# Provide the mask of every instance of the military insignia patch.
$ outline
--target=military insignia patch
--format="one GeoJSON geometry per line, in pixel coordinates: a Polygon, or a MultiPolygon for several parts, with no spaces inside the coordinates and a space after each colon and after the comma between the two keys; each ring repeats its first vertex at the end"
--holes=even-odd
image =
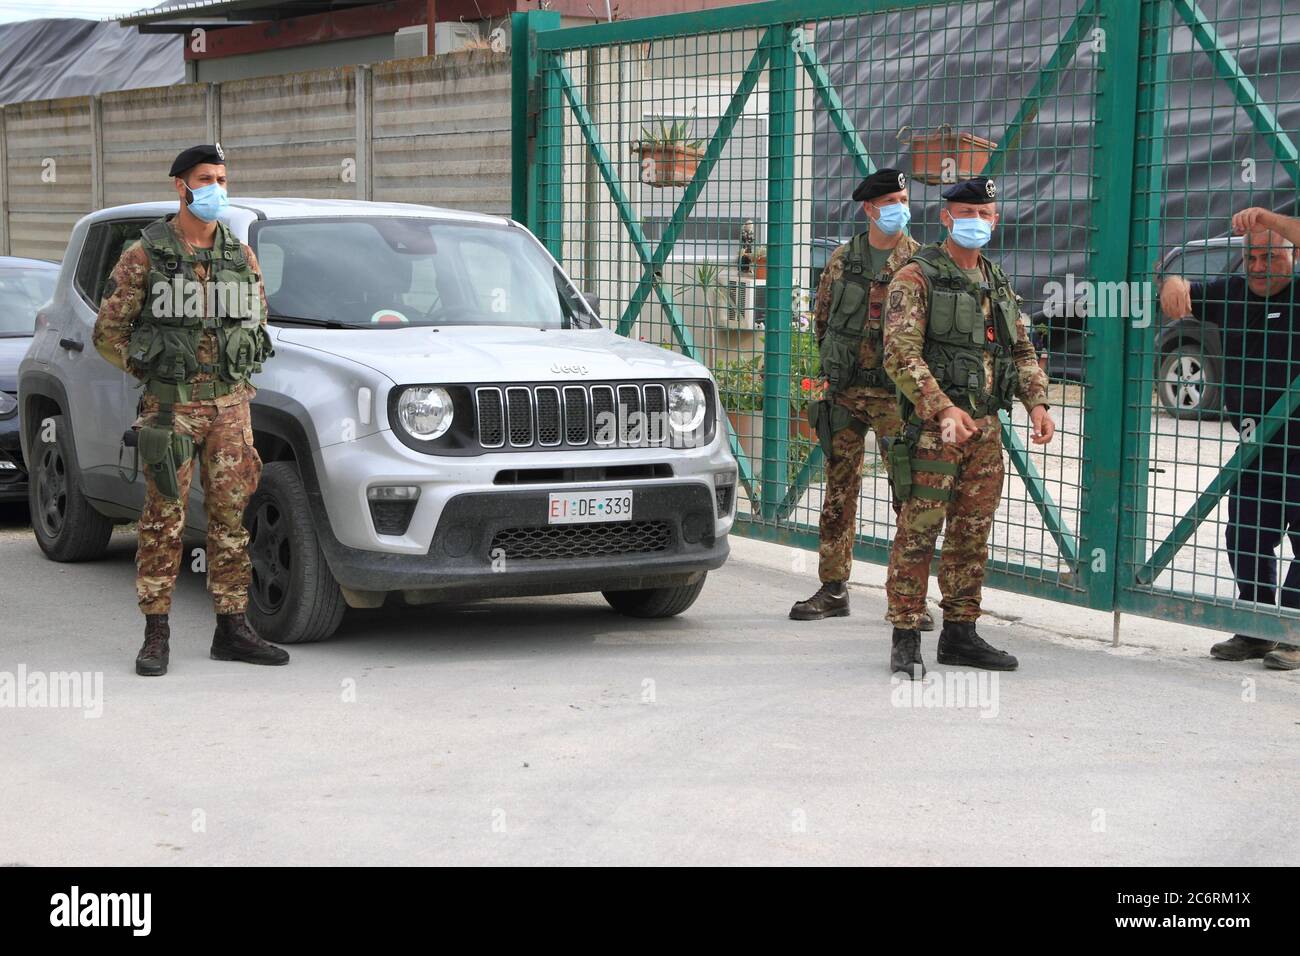
{"type": "Polygon", "coordinates": [[[224,152],[219,142],[216,142],[214,146],[216,154],[221,161],[224,162],[225,158],[224,152]]]}
{"type": "Polygon", "coordinates": [[[996,186],[993,180],[989,179],[985,184],[985,190],[990,200],[996,198],[996,186]]]}
{"type": "Polygon", "coordinates": [[[902,290],[893,290],[890,294],[889,306],[890,310],[893,310],[901,308],[903,296],[902,290]]]}
{"type": "Polygon", "coordinates": [[[900,172],[898,175],[898,185],[900,190],[907,188],[907,179],[905,174],[900,172]]]}

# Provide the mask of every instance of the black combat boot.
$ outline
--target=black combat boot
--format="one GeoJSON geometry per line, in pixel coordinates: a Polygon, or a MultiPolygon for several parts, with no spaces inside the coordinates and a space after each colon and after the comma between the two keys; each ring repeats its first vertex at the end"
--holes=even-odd
{"type": "Polygon", "coordinates": [[[1214,644],[1209,653],[1216,659],[1236,662],[1262,658],[1280,646],[1275,642],[1251,637],[1244,635],[1238,634],[1227,640],[1214,644]]]}
{"type": "Polygon", "coordinates": [[[846,582],[825,582],[811,598],[794,604],[789,615],[791,620],[818,620],[829,617],[849,616],[849,602],[846,582]]]}
{"type": "Polygon", "coordinates": [[[1017,669],[1018,661],[1015,657],[988,644],[976,632],[974,622],[945,622],[938,641],[936,657],[940,664],[1009,671],[1017,669]]]}
{"type": "Polygon", "coordinates": [[[169,658],[169,642],[170,632],[167,614],[147,614],[144,643],[136,658],[136,673],[141,676],[161,676],[167,673],[169,658]]]}
{"type": "Polygon", "coordinates": [[[217,625],[210,651],[210,657],[215,660],[234,661],[268,665],[280,665],[289,663],[289,655],[286,651],[265,641],[256,634],[246,620],[244,614],[217,614],[217,625]]]}
{"type": "Polygon", "coordinates": [[[895,673],[903,673],[913,680],[923,679],[926,672],[920,650],[920,634],[918,630],[895,627],[892,632],[891,671],[895,673]]]}

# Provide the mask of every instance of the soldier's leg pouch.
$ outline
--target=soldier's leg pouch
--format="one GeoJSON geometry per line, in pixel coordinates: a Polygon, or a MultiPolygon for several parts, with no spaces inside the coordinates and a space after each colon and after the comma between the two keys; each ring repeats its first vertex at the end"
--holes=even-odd
{"type": "Polygon", "coordinates": [[[172,499],[179,499],[179,468],[193,456],[194,445],[192,436],[176,434],[169,429],[146,425],[138,430],[137,447],[140,458],[148,469],[160,494],[172,499]]]}
{"type": "Polygon", "coordinates": [[[900,502],[905,502],[912,497],[912,473],[911,448],[908,442],[899,436],[889,440],[888,448],[884,456],[887,474],[894,493],[900,502]]]}
{"type": "Polygon", "coordinates": [[[860,436],[864,436],[869,427],[867,422],[857,417],[848,409],[840,405],[832,403],[830,413],[828,417],[831,435],[845,429],[851,429],[860,436]]]}

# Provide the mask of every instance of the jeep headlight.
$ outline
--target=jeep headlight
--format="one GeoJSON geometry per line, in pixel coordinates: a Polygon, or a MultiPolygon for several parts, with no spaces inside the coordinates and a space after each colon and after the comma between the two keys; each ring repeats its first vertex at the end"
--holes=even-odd
{"type": "Polygon", "coordinates": [[[7,392],[0,391],[0,418],[5,418],[10,416],[18,409],[18,403],[14,395],[7,392]]]}
{"type": "Polygon", "coordinates": [[[705,417],[706,400],[703,388],[697,383],[686,382],[669,384],[667,400],[669,424],[675,432],[692,432],[699,427],[705,417]]]}
{"type": "Polygon", "coordinates": [[[445,388],[434,386],[407,387],[397,401],[397,415],[402,428],[415,439],[426,441],[436,440],[445,434],[451,426],[453,418],[453,405],[451,397],[445,388]]]}

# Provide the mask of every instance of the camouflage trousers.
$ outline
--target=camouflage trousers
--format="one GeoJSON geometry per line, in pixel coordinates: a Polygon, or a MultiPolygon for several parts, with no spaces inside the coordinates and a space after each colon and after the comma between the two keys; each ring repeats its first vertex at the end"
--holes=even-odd
{"type": "Polygon", "coordinates": [[[928,422],[922,430],[913,460],[943,461],[958,465],[957,476],[913,471],[913,484],[938,489],[952,488],[952,497],[946,502],[914,497],[903,503],[887,572],[888,619],[899,628],[915,628],[924,613],[932,556],[941,528],[944,533],[938,576],[945,622],[974,622],[979,616],[989,534],[993,517],[1000,502],[1004,478],[1001,432],[997,417],[978,418],[979,434],[960,444],[942,441],[938,427],[928,422]]]}
{"type": "MultiPolygon", "coordinates": [[[[865,448],[865,432],[851,427],[838,430],[832,437],[832,452],[826,463],[826,483],[819,525],[819,577],[822,583],[848,580],[851,572],[853,544],[857,529],[857,511],[861,490],[865,448]]],[[[898,434],[901,426],[895,397],[860,396],[855,398],[853,412],[856,418],[875,433],[878,445],[882,437],[891,438],[898,434]]],[[[892,502],[897,515],[898,502],[892,502]]]]}
{"type": "MultiPolygon", "coordinates": [[[[208,587],[217,614],[242,613],[246,610],[251,567],[247,551],[249,536],[243,524],[244,509],[260,478],[262,463],[253,445],[249,404],[245,401],[223,407],[209,401],[174,405],[176,431],[193,436],[197,455],[178,470],[179,501],[160,495],[151,476],[146,472],[147,490],[138,532],[136,585],[140,610],[146,614],[168,613],[182,556],[185,507],[196,461],[199,466],[207,520],[206,566],[208,587]]],[[[144,412],[136,425],[153,424],[158,403],[148,397],[144,412]]]]}

